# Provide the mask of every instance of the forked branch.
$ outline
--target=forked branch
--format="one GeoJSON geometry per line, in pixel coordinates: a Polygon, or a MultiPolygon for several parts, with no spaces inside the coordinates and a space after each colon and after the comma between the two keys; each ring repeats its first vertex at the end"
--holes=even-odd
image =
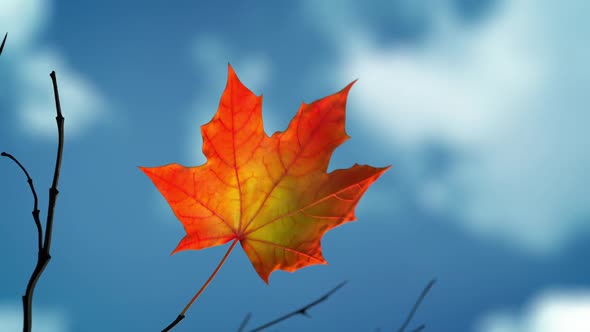
{"type": "MultiPolygon", "coordinates": [[[[249,331],[250,332],[256,332],[264,330],[285,320],[297,315],[302,315],[308,317],[312,317],[308,314],[308,310],[317,305],[325,301],[334,293],[345,285],[348,281],[344,281],[325,294],[321,297],[302,307],[301,308],[284,315],[278,318],[249,331]]],[[[239,330],[240,332],[244,330],[248,321],[251,316],[249,312],[248,314],[242,323],[239,330]]]]}
{"type": "MultiPolygon", "coordinates": [[[[250,332],[258,332],[266,329],[287,319],[297,315],[302,315],[308,317],[310,317],[307,312],[312,307],[325,301],[335,292],[346,284],[345,280],[329,292],[316,300],[297,310],[291,312],[274,320],[269,322],[249,331],[250,332]]],[[[434,285],[437,279],[433,279],[424,288],[398,332],[404,332],[415,314],[421,303],[434,285]]],[[[251,313],[248,313],[240,325],[238,332],[243,332],[251,317],[251,313]]],[[[424,330],[426,326],[423,323],[411,331],[413,332],[420,332],[424,330]]]]}
{"type": "MultiPolygon", "coordinates": [[[[58,145],[56,161],[52,185],[49,191],[49,203],[46,224],[45,237],[43,241],[43,229],[39,218],[38,199],[36,191],[32,180],[26,168],[14,157],[10,153],[2,152],[1,155],[14,161],[21,169],[27,177],[27,181],[32,192],[34,200],[33,217],[37,227],[38,239],[38,256],[37,263],[27,285],[25,294],[22,298],[23,304],[23,332],[30,332],[32,327],[32,304],[35,287],[40,277],[45,269],[51,258],[50,253],[53,224],[53,219],[57,197],[59,193],[57,188],[59,179],[63,149],[64,139],[64,119],[62,114],[56,77],[55,72],[51,72],[50,76],[52,80],[57,114],[56,119],[58,130],[58,145]]],[[[0,49],[0,54],[6,39],[6,35],[0,49]]]]}
{"type": "Polygon", "coordinates": [[[33,181],[25,167],[13,156],[10,154],[3,151],[0,155],[8,158],[14,161],[21,169],[24,173],[27,178],[27,181],[31,190],[34,200],[34,205],[32,213],[34,221],[36,225],[38,234],[38,252],[42,252],[43,242],[43,236],[42,227],[39,216],[40,211],[38,208],[38,197],[34,186],[33,181]]]}

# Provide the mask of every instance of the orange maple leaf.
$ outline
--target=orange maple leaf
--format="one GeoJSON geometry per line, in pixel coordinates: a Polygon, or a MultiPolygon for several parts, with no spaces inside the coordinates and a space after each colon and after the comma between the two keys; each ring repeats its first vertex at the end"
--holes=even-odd
{"type": "Polygon", "coordinates": [[[175,163],[159,167],[140,167],[160,191],[185,229],[186,235],[173,252],[192,249],[196,250],[224,244],[230,241],[239,242],[260,277],[267,283],[271,273],[277,269],[292,271],[314,264],[327,264],[322,254],[320,240],[325,232],[345,222],[355,220],[354,208],[367,188],[390,167],[379,168],[356,164],[350,168],[326,173],[332,151],[349,138],[345,131],[345,107],[347,96],[354,81],[339,92],[309,104],[303,103],[286,131],[274,133],[270,138],[264,131],[261,113],[262,96],[256,96],[241,83],[230,64],[227,83],[216,114],[210,122],[202,126],[203,150],[208,162],[200,166],[186,167],[175,163]]]}
{"type": "Polygon", "coordinates": [[[332,151],[349,138],[345,131],[345,106],[348,93],[354,81],[339,92],[309,104],[303,104],[285,132],[275,132],[270,138],[264,131],[261,113],[262,97],[255,95],[240,82],[233,69],[229,65],[228,80],[217,112],[211,121],[201,127],[203,139],[203,151],[208,161],[201,166],[187,167],[177,164],[170,164],[159,167],[139,167],[152,180],[185,228],[186,234],[173,252],[192,249],[197,250],[233,242],[214,272],[173,323],[168,326],[167,331],[184,318],[185,313],[214,277],[238,241],[260,277],[267,283],[272,272],[279,269],[291,272],[306,266],[326,263],[321,250],[321,239],[325,232],[343,223],[355,220],[354,209],[364,192],[391,166],[380,168],[356,164],[350,168],[326,173],[332,151]]]}

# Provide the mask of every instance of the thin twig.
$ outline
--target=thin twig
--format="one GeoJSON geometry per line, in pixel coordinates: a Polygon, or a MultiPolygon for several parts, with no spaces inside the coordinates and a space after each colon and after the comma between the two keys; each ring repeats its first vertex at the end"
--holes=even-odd
{"type": "MultiPolygon", "coordinates": [[[[435,283],[437,279],[432,279],[426,286],[423,290],[406,319],[398,331],[399,332],[404,332],[417,310],[421,303],[435,283]]],[[[413,331],[421,331],[424,327],[425,326],[420,326],[420,327],[413,331]]]]}
{"type": "MultiPolygon", "coordinates": [[[[59,192],[57,188],[60,173],[63,148],[64,128],[64,119],[62,115],[55,72],[50,73],[53,85],[57,114],[56,119],[58,130],[58,147],[53,182],[49,192],[49,202],[45,235],[45,240],[38,254],[38,258],[37,263],[27,285],[25,294],[22,298],[23,302],[23,332],[30,332],[32,328],[32,302],[35,287],[40,277],[51,258],[50,253],[53,223],[53,218],[57,196],[59,192]]],[[[32,181],[29,183],[32,185],[32,181]]]]}
{"type": "Polygon", "coordinates": [[[425,324],[423,324],[419,326],[413,330],[411,331],[414,332],[420,332],[425,329],[426,325],[425,327],[425,324]]]}
{"type": "Polygon", "coordinates": [[[57,114],[56,119],[58,130],[58,147],[52,186],[49,191],[49,202],[45,238],[44,249],[49,253],[51,246],[53,223],[54,211],[57,198],[59,192],[57,188],[60,174],[62,156],[64,139],[64,119],[62,114],[58,89],[55,71],[52,71],[50,75],[52,80],[57,114]]]}
{"type": "Polygon", "coordinates": [[[25,167],[14,157],[10,154],[3,151],[0,155],[8,158],[14,161],[21,169],[25,174],[34,199],[34,207],[32,213],[37,229],[38,233],[38,252],[41,252],[42,248],[42,227],[39,216],[40,212],[38,208],[38,197],[34,186],[33,181],[29,175],[29,174],[25,167]]]}
{"type": "Polygon", "coordinates": [[[240,325],[240,326],[237,332],[243,332],[246,327],[246,326],[249,321],[251,317],[251,313],[247,313],[247,314],[240,325]]]}
{"type": "Polygon", "coordinates": [[[0,45],[0,55],[1,55],[4,48],[8,33],[6,33],[1,44],[0,45]]]}
{"type": "Polygon", "coordinates": [[[338,285],[330,291],[318,299],[314,301],[299,309],[289,313],[274,320],[258,327],[249,332],[256,332],[261,331],[265,329],[282,321],[297,315],[302,315],[308,317],[310,317],[307,311],[311,308],[325,301],[335,292],[344,286],[347,282],[346,280],[338,285]]]}
{"type": "Polygon", "coordinates": [[[170,330],[174,327],[181,321],[185,318],[185,315],[181,314],[179,314],[175,320],[168,325],[168,326],[164,328],[162,332],[166,332],[170,330]]]}

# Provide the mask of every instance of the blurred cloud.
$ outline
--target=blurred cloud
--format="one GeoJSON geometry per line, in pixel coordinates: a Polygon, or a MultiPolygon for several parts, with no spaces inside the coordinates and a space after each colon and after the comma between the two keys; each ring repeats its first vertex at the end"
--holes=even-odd
{"type": "Polygon", "coordinates": [[[231,47],[220,38],[212,35],[200,35],[195,40],[192,50],[195,63],[200,71],[205,72],[207,79],[218,87],[224,87],[227,74],[227,64],[230,63],[240,78],[241,81],[253,90],[259,89],[271,79],[271,62],[267,55],[262,52],[256,53],[246,54],[231,47]]]}
{"type": "Polygon", "coordinates": [[[48,5],[46,1],[42,0],[0,0],[0,34],[4,35],[4,33],[9,32],[11,52],[15,52],[29,47],[39,33],[41,28],[43,27],[47,20],[48,5]]]}
{"type": "MultiPolygon", "coordinates": [[[[68,331],[65,315],[57,311],[52,311],[35,308],[33,325],[35,332],[64,332],[68,331]]],[[[20,305],[0,304],[0,326],[3,331],[17,331],[22,330],[23,319],[22,312],[22,306],[20,305]]]]}
{"type": "Polygon", "coordinates": [[[9,35],[3,55],[11,65],[11,73],[15,81],[13,94],[17,106],[16,110],[21,121],[21,127],[23,131],[35,137],[55,136],[56,132],[55,116],[53,91],[49,74],[52,70],[56,71],[60,92],[62,107],[67,110],[66,120],[68,125],[67,136],[75,136],[85,133],[102,118],[101,114],[105,108],[104,99],[93,84],[79,72],[71,67],[60,53],[47,47],[36,47],[41,30],[47,25],[51,5],[50,1],[36,0],[1,0],[0,8],[0,31],[7,31],[9,35]]]}
{"type": "Polygon", "coordinates": [[[329,11],[313,6],[314,22],[333,38],[343,57],[337,70],[345,78],[360,77],[355,98],[350,101],[368,113],[362,119],[371,131],[377,131],[398,151],[408,151],[407,156],[396,154],[396,163],[419,166],[421,160],[413,158],[434,142],[452,154],[453,160],[444,171],[428,178],[418,173],[412,181],[416,191],[416,200],[425,208],[460,221],[472,232],[503,241],[532,253],[543,254],[554,253],[581,231],[590,231],[589,187],[579,185],[589,179],[586,170],[590,169],[589,142],[586,131],[590,118],[585,88],[590,84],[590,69],[586,64],[590,51],[581,35],[590,31],[590,23],[582,17],[590,8],[590,1],[576,0],[567,2],[519,0],[498,2],[488,16],[476,24],[466,25],[453,9],[450,1],[431,2],[429,6],[413,6],[406,2],[396,10],[408,10],[407,20],[428,17],[431,32],[418,43],[388,45],[374,39],[369,26],[355,15],[354,5],[338,6],[348,22],[334,21],[329,11]]]}
{"type": "Polygon", "coordinates": [[[67,110],[68,135],[79,135],[85,132],[104,117],[103,111],[105,107],[103,100],[91,82],[69,67],[58,53],[49,51],[41,51],[23,57],[19,64],[19,77],[21,82],[18,106],[23,131],[31,132],[37,135],[49,136],[53,137],[56,133],[55,112],[55,104],[51,82],[49,74],[52,70],[56,71],[59,87],[62,108],[67,110]]]}
{"type": "Polygon", "coordinates": [[[548,291],[538,296],[528,304],[524,310],[518,313],[497,313],[491,314],[480,321],[476,330],[479,332],[560,332],[564,331],[571,332],[581,332],[590,331],[590,291],[586,290],[552,291],[548,291]]]}
{"type": "MultiPolygon", "coordinates": [[[[228,62],[232,65],[241,82],[257,95],[261,94],[261,90],[271,80],[272,64],[267,55],[263,53],[246,53],[235,49],[218,37],[211,35],[201,35],[196,38],[192,49],[194,61],[201,77],[205,77],[206,81],[203,85],[211,88],[200,90],[193,103],[192,109],[196,111],[189,114],[191,118],[186,121],[190,123],[189,154],[190,159],[195,161],[195,165],[204,163],[206,158],[201,154],[202,139],[199,127],[209,122],[217,110],[219,101],[227,80],[227,68],[228,62]]],[[[268,128],[272,120],[268,112],[264,112],[269,106],[263,102],[263,118],[264,127],[268,128]]]]}

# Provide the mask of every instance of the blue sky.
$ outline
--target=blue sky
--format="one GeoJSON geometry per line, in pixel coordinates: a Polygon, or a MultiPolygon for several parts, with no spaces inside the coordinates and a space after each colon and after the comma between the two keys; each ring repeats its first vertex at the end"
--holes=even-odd
{"type": "MultiPolygon", "coordinates": [[[[590,84],[589,52],[583,36],[590,31],[585,15],[590,9],[588,1],[513,0],[352,1],[246,2],[208,4],[192,1],[176,1],[174,6],[160,2],[0,0],[0,33],[10,32],[0,63],[0,150],[14,154],[29,168],[40,194],[44,216],[55,153],[56,137],[50,71],[57,70],[66,125],[66,139],[51,261],[35,292],[36,331],[155,331],[168,324],[207,278],[226,250],[225,246],[168,256],[185,232],[150,180],[136,168],[177,162],[188,166],[204,163],[199,127],[212,117],[224,87],[229,61],[244,84],[257,94],[264,94],[263,115],[267,134],[285,128],[303,100],[309,102],[335,92],[358,77],[349,97],[346,129],[351,138],[334,153],[329,169],[347,168],[355,163],[395,166],[368,190],[356,209],[358,221],[329,232],[321,243],[329,265],[309,267],[293,273],[275,272],[268,286],[262,282],[241,250],[234,251],[210,287],[193,306],[177,331],[235,331],[246,313],[253,312],[251,328],[314,299],[345,279],[350,283],[327,302],[311,310],[312,320],[297,316],[276,328],[281,331],[368,331],[398,328],[422,287],[434,276],[439,281],[415,317],[415,324],[426,323],[428,331],[517,332],[589,331],[590,327],[590,268],[587,262],[590,239],[589,169],[588,104],[585,88],[590,84]]],[[[0,328],[8,331],[21,329],[21,297],[36,259],[34,224],[30,217],[32,201],[23,175],[6,159],[0,163],[0,328]]]]}

